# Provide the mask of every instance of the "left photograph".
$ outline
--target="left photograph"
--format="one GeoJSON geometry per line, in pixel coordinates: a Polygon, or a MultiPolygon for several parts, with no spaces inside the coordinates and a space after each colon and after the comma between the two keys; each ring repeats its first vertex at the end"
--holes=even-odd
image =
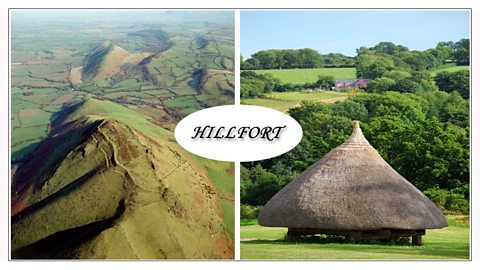
{"type": "Polygon", "coordinates": [[[10,9],[10,51],[11,193],[11,259],[234,259],[234,164],[205,159],[188,152],[176,143],[173,133],[176,123],[191,113],[205,108],[234,103],[234,11],[176,10],[155,10],[63,9],[47,10],[10,9]]]}

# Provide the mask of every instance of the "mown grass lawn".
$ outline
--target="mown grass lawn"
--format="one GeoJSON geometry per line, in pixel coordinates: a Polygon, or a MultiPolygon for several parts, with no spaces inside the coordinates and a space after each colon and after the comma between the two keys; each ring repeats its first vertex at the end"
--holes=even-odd
{"type": "Polygon", "coordinates": [[[470,231],[468,221],[462,221],[453,216],[446,217],[450,223],[449,227],[437,230],[427,230],[427,234],[423,238],[424,246],[368,244],[345,244],[331,243],[325,244],[305,242],[295,242],[285,241],[284,237],[287,231],[287,228],[272,228],[259,226],[256,221],[244,222],[241,227],[241,259],[248,260],[467,260],[470,256],[470,231]]]}
{"type": "Polygon", "coordinates": [[[256,73],[261,74],[272,74],[276,78],[280,79],[281,83],[303,84],[307,82],[311,83],[317,81],[319,75],[325,75],[332,76],[336,79],[351,79],[356,78],[356,68],[317,68],[315,69],[291,69],[269,70],[255,70],[256,73]]]}

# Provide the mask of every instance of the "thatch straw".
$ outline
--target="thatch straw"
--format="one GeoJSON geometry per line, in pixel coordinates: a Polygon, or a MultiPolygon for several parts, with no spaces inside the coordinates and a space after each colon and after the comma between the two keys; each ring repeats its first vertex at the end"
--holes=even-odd
{"type": "Polygon", "coordinates": [[[353,121],[354,129],[349,139],[344,143],[330,152],[310,167],[276,194],[265,206],[258,217],[259,225],[275,227],[304,228],[330,230],[370,230],[391,229],[412,230],[441,228],[448,225],[446,219],[438,208],[424,195],[390,166],[369,143],[362,134],[358,121],[353,121]]]}

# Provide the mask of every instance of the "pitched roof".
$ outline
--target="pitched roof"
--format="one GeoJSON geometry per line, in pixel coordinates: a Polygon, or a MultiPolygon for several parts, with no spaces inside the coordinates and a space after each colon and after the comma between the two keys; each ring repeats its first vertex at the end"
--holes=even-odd
{"type": "Polygon", "coordinates": [[[396,229],[411,230],[441,228],[448,225],[446,219],[438,208],[421,192],[393,169],[366,140],[359,126],[359,121],[354,121],[353,131],[349,139],[344,143],[331,151],[286,186],[267,202],[260,214],[258,220],[260,225],[274,227],[307,228],[330,230],[363,230],[396,229]]]}

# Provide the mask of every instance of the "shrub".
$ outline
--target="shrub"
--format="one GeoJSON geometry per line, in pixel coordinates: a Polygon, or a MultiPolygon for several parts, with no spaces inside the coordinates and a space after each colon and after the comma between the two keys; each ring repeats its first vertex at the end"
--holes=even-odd
{"type": "Polygon", "coordinates": [[[424,191],[424,194],[431,199],[433,203],[442,210],[457,212],[464,214],[469,214],[469,201],[465,198],[463,194],[456,193],[443,189],[438,188],[434,187],[436,188],[431,188],[424,191]]]}
{"type": "Polygon", "coordinates": [[[260,212],[262,210],[263,206],[253,206],[245,204],[242,204],[240,207],[240,211],[241,219],[257,219],[260,212]]]}
{"type": "Polygon", "coordinates": [[[373,245],[401,246],[406,246],[411,244],[410,237],[392,237],[385,239],[364,239],[355,241],[350,238],[350,236],[332,235],[319,234],[315,235],[300,235],[294,236],[286,234],[282,240],[286,242],[297,243],[306,243],[329,244],[333,243],[340,244],[350,244],[373,245]]]}

